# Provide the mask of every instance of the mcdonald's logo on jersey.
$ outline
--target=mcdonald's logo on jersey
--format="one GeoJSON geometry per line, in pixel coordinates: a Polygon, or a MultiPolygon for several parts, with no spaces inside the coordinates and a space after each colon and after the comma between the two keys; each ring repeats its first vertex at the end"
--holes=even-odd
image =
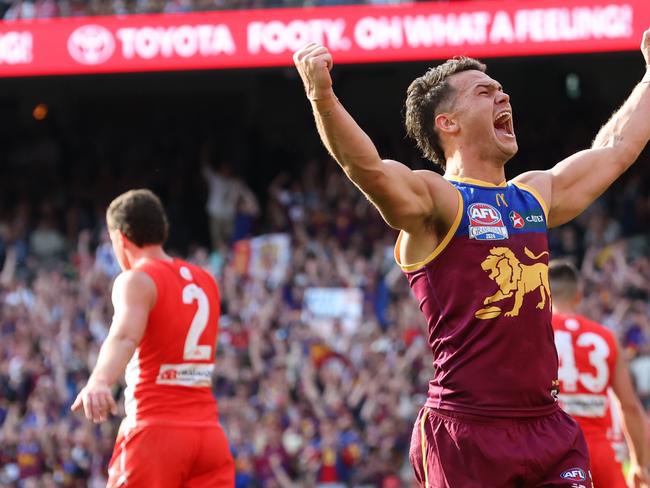
{"type": "Polygon", "coordinates": [[[500,212],[494,207],[485,203],[473,203],[467,210],[469,218],[469,236],[471,239],[484,240],[500,240],[508,238],[508,232],[503,220],[500,212]]]}

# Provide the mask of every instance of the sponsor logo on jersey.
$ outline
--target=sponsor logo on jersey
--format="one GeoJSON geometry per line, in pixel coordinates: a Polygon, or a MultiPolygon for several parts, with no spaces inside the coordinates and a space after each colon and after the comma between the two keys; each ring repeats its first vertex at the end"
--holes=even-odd
{"type": "Polygon", "coordinates": [[[587,477],[585,471],[580,468],[572,468],[561,473],[560,477],[567,480],[572,481],[586,481],[587,477]]]}
{"type": "Polygon", "coordinates": [[[509,212],[509,217],[512,224],[515,229],[519,229],[524,227],[525,226],[525,222],[523,217],[517,212],[513,210],[509,212]]]}
{"type": "Polygon", "coordinates": [[[180,364],[165,364],[161,365],[158,376],[156,380],[156,384],[163,385],[174,385],[192,387],[207,387],[211,386],[212,380],[212,373],[214,368],[214,364],[200,363],[184,363],[180,364]]]}
{"type": "Polygon", "coordinates": [[[559,399],[562,409],[567,413],[574,416],[593,418],[601,418],[605,417],[607,410],[607,394],[573,394],[560,393],[559,399]]]}
{"type": "Polygon", "coordinates": [[[508,232],[500,213],[495,207],[485,203],[475,203],[470,205],[467,211],[470,220],[469,225],[469,236],[471,239],[484,240],[502,240],[508,238],[508,232]]]}
{"type": "Polygon", "coordinates": [[[544,223],[544,217],[541,215],[527,215],[525,218],[526,221],[530,223],[544,223]]]}

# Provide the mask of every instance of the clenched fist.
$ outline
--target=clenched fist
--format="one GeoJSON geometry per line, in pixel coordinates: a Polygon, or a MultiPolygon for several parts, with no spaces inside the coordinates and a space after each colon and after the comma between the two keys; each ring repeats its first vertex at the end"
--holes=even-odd
{"type": "Polygon", "coordinates": [[[294,53],[293,59],[304,85],[307,96],[310,100],[315,101],[326,99],[333,95],[332,84],[332,79],[330,74],[333,64],[332,56],[327,48],[319,44],[314,43],[310,43],[294,53]]]}

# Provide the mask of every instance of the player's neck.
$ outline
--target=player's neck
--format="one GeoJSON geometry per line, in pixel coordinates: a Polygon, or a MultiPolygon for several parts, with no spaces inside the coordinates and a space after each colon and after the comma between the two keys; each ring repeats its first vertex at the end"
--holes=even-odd
{"type": "Polygon", "coordinates": [[[133,263],[133,267],[136,267],[141,261],[149,259],[167,261],[172,261],[172,258],[163,250],[162,246],[156,245],[150,246],[145,246],[132,251],[131,262],[133,263]]]}
{"type": "Polygon", "coordinates": [[[496,185],[502,184],[505,180],[504,162],[482,160],[477,158],[470,158],[464,157],[460,152],[456,152],[451,157],[447,159],[445,174],[446,177],[462,178],[468,178],[482,181],[496,185]]]}

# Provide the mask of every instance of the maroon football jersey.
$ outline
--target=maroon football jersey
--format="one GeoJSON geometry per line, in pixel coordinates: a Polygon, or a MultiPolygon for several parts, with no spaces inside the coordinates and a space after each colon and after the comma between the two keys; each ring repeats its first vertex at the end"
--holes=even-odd
{"type": "MultiPolygon", "coordinates": [[[[558,364],[551,323],[551,302],[548,275],[547,210],[543,201],[533,189],[523,184],[510,182],[497,186],[475,180],[464,179],[452,182],[458,191],[460,205],[456,218],[448,234],[425,261],[411,264],[400,263],[428,324],[428,341],[433,354],[434,375],[430,382],[426,406],[494,417],[519,417],[544,415],[556,410],[557,374],[558,364]]],[[[395,252],[399,263],[399,238],[395,252]]]]}

